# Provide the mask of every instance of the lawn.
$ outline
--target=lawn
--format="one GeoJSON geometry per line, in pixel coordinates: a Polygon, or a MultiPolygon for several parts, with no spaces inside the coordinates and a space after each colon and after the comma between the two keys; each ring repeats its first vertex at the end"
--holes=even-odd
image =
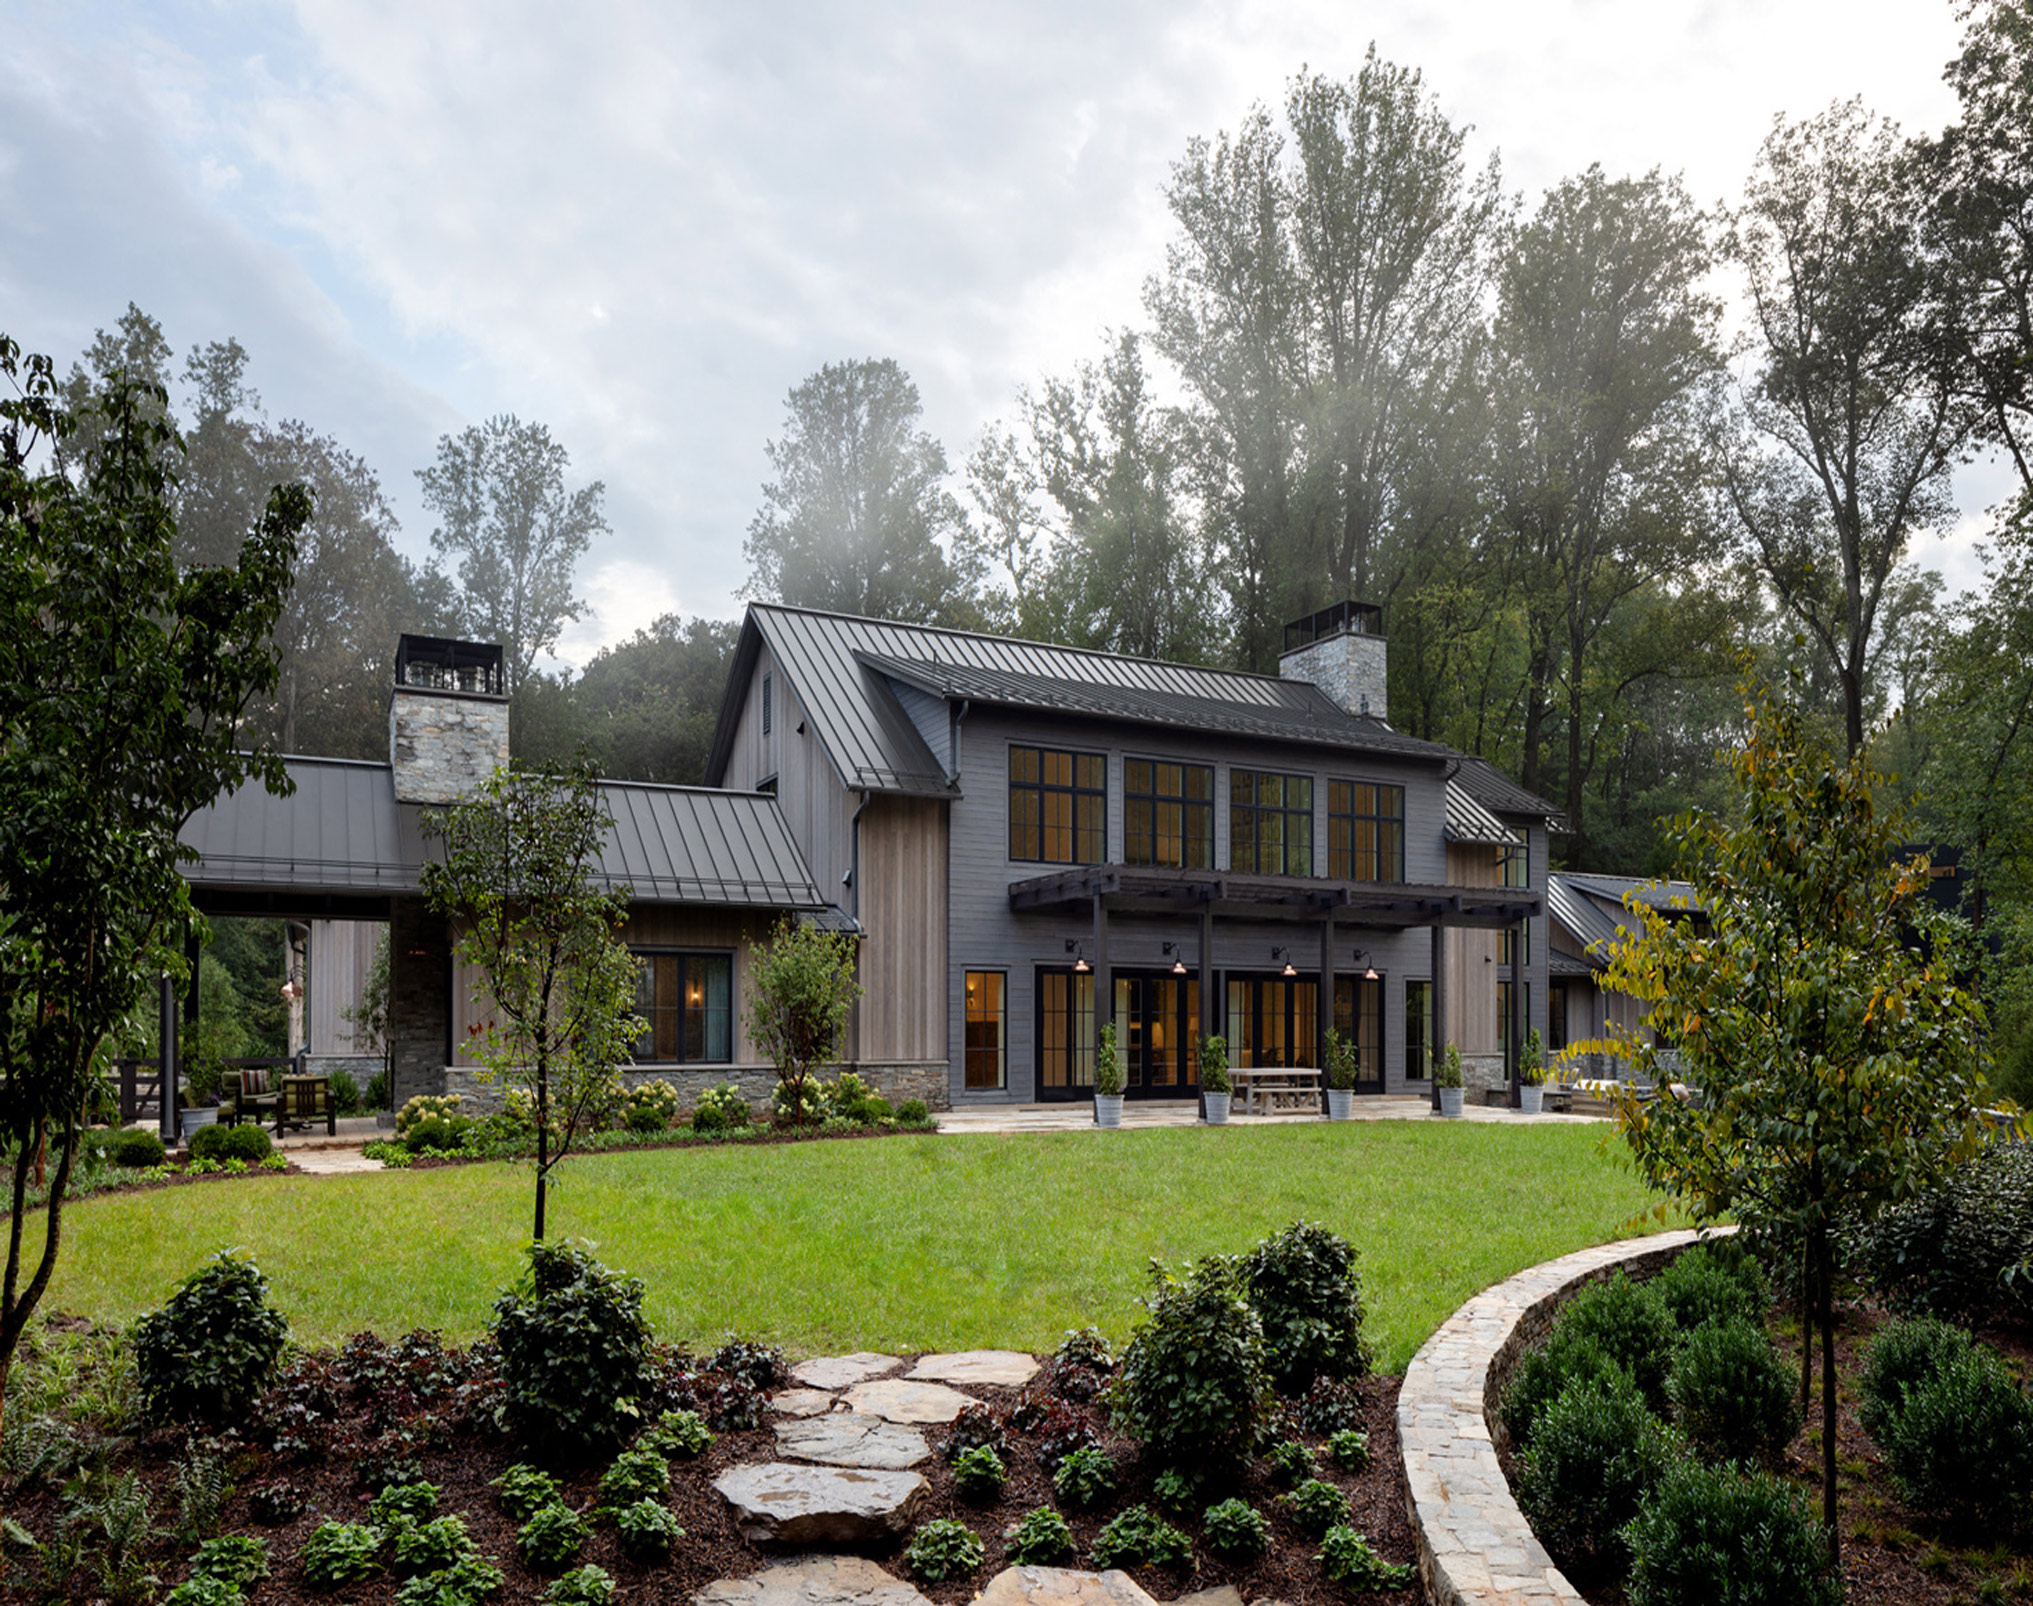
{"type": "MultiPolygon", "coordinates": [[[[1118,1339],[1130,1329],[1149,1264],[1237,1250],[1299,1217],[1324,1222],[1358,1245],[1371,1333],[1384,1368],[1399,1371],[1431,1330],[1474,1291],[1541,1260],[1646,1228],[1633,1219],[1651,1202],[1599,1125],[1387,1122],[1220,1129],[1184,1128],[1101,1134],[935,1137],[614,1153],[569,1161],[551,1203],[551,1236],[589,1240],[603,1260],[641,1276],[658,1336],[713,1343],[729,1332],[776,1342],[796,1355],[860,1348],[914,1351],[986,1345],[1045,1350],[1069,1327],[1092,1323],[1118,1339]]],[[[254,1252],[300,1339],[332,1342],[365,1327],[390,1335],[423,1325],[464,1341],[482,1330],[497,1289],[514,1277],[531,1210],[531,1172],[496,1162],[419,1172],[253,1179],[83,1200],[67,1214],[64,1254],[45,1308],[123,1323],[157,1303],[209,1251],[234,1245],[254,1252]]]]}

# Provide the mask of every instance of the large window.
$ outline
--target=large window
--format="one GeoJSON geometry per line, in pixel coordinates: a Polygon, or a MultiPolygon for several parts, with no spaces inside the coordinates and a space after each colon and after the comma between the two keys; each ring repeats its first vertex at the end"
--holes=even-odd
{"type": "Polygon", "coordinates": [[[1093,1086],[1096,1066],[1096,1030],[1093,974],[1060,969],[1037,972],[1038,1022],[1038,1069],[1041,1097],[1093,1086]]]}
{"type": "Polygon", "coordinates": [[[1236,769],[1231,771],[1231,868],[1234,872],[1309,876],[1313,874],[1312,834],[1313,785],[1311,777],[1236,769]]]}
{"type": "Polygon", "coordinates": [[[1106,759],[1100,755],[1013,745],[1009,751],[1009,858],[1051,863],[1099,864],[1105,861],[1106,759]]]}
{"type": "Polygon", "coordinates": [[[1405,1075],[1408,1080],[1424,1080],[1431,1076],[1432,1040],[1432,990],[1430,981],[1406,981],[1405,988],[1404,1030],[1405,1058],[1405,1075]]]}
{"type": "Polygon", "coordinates": [[[649,1026],[633,1047],[637,1063],[729,1063],[732,1059],[732,958],[724,953],[639,952],[644,965],[638,985],[637,1010],[649,1026]]]}
{"type": "Polygon", "coordinates": [[[1328,875],[1340,879],[1381,882],[1404,882],[1404,791],[1403,787],[1330,779],[1328,791],[1328,875]]]}
{"type": "Polygon", "coordinates": [[[1212,767],[1129,758],[1124,766],[1124,859],[1127,864],[1187,868],[1213,868],[1213,771],[1212,767]]]}
{"type": "Polygon", "coordinates": [[[969,971],[965,975],[965,1087],[970,1090],[992,1090],[1006,1087],[1007,1050],[1006,974],[999,971],[969,971]]]}

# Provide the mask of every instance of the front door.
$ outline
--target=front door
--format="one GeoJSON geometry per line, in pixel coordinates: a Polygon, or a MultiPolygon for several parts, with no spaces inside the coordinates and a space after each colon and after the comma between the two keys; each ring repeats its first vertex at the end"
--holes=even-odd
{"type": "Polygon", "coordinates": [[[1128,1095],[1162,1098],[1197,1096],[1199,1077],[1199,979],[1169,972],[1114,974],[1115,1012],[1119,1042],[1127,1068],[1125,1091],[1128,1095]]]}

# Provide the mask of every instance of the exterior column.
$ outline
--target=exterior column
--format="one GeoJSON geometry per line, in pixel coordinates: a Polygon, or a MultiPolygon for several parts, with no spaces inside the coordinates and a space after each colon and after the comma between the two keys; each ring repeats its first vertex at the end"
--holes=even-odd
{"type": "Polygon", "coordinates": [[[177,1110],[176,1081],[178,1054],[178,1013],[174,979],[165,972],[160,978],[159,995],[159,1135],[166,1147],[174,1147],[179,1139],[179,1118],[177,1110]]]}
{"type": "Polygon", "coordinates": [[[452,975],[449,922],[431,911],[421,898],[392,899],[390,919],[390,1057],[392,1072],[391,1106],[397,1109],[417,1094],[442,1094],[451,1053],[451,997],[452,975]]]}
{"type": "MultiPolygon", "coordinates": [[[[1215,1034],[1214,975],[1212,963],[1213,919],[1211,904],[1203,904],[1199,919],[1198,983],[1200,996],[1199,1025],[1203,1050],[1206,1039],[1215,1034]]],[[[1201,1121],[1206,1119],[1204,1082],[1199,1094],[1199,1108],[1201,1121]]]]}
{"type": "MultiPolygon", "coordinates": [[[[1100,1035],[1103,1028],[1113,1020],[1113,997],[1112,974],[1108,952],[1108,925],[1106,904],[1103,895],[1097,891],[1094,896],[1093,916],[1095,957],[1093,962],[1095,995],[1095,1027],[1097,1034],[1097,1087],[1100,1058],[1100,1035]]],[[[1098,1104],[1095,1104],[1093,1118],[1098,1124],[1098,1104]]]]}
{"type": "Polygon", "coordinates": [[[1437,921],[1431,928],[1431,982],[1432,1026],[1429,1053],[1431,1057],[1431,1109],[1437,1114],[1440,1108],[1438,1073],[1447,1045],[1447,954],[1446,931],[1445,925],[1437,921]]]}
{"type": "Polygon", "coordinates": [[[1515,929],[1512,940],[1513,956],[1511,987],[1509,1045],[1507,1070],[1510,1084],[1509,1101],[1512,1108],[1521,1107],[1521,1080],[1519,1074],[1526,1021],[1525,996],[1527,967],[1525,959],[1529,933],[1529,920],[1521,917],[1515,929]]]}
{"type": "Polygon", "coordinates": [[[1319,980],[1316,991],[1316,1043],[1322,1078],[1321,1117],[1326,1120],[1328,1114],[1325,1094],[1329,1036],[1334,1024],[1334,999],[1335,971],[1333,950],[1334,918],[1330,911],[1322,918],[1320,930],[1320,955],[1319,980]]]}

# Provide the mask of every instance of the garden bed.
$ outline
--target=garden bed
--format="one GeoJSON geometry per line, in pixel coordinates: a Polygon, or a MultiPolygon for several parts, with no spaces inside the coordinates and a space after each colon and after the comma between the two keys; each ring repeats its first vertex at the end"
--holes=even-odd
{"type": "MultiPolygon", "coordinates": [[[[929,1135],[937,1132],[936,1119],[918,1123],[893,1122],[876,1125],[857,1125],[834,1121],[801,1125],[766,1123],[709,1132],[696,1132],[686,1125],[663,1132],[639,1133],[619,1127],[577,1137],[568,1156],[651,1150],[710,1148],[929,1135]]],[[[489,1145],[484,1151],[424,1149],[413,1154],[398,1139],[372,1140],[362,1149],[366,1156],[396,1169],[425,1169],[504,1159],[534,1159],[534,1145],[489,1145]]]]}

